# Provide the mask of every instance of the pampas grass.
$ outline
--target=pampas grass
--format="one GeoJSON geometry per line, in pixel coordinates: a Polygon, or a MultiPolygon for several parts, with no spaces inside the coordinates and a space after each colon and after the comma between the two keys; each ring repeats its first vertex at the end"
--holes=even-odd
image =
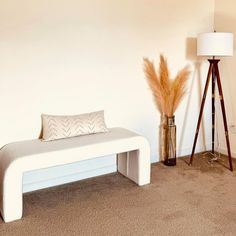
{"type": "Polygon", "coordinates": [[[152,63],[148,58],[144,58],[144,70],[146,77],[148,83],[153,95],[155,104],[156,104],[158,110],[163,113],[169,117],[173,116],[181,101],[186,92],[186,85],[190,71],[188,66],[187,66],[180,70],[174,79],[170,79],[169,71],[167,61],[162,54],[161,56],[160,54],[159,73],[157,74],[153,61],[152,63]]]}

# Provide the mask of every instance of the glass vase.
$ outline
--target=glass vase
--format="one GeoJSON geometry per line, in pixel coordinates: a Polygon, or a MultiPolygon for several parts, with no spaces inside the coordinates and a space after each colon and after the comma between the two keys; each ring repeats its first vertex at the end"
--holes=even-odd
{"type": "Polygon", "coordinates": [[[164,162],[164,164],[168,166],[172,166],[176,165],[176,129],[175,120],[175,116],[171,116],[173,117],[167,117],[167,126],[166,143],[166,148],[167,156],[164,162]]]}
{"type": "Polygon", "coordinates": [[[161,120],[159,128],[159,138],[160,136],[159,145],[160,161],[164,162],[166,160],[168,155],[167,154],[167,129],[168,131],[167,126],[167,116],[163,114],[161,116],[161,120]]]}

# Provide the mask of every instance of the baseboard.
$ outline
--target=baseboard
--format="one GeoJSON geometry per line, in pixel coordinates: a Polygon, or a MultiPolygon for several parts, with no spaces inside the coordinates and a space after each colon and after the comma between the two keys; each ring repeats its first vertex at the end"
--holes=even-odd
{"type": "MultiPolygon", "coordinates": [[[[178,153],[177,151],[177,156],[179,157],[186,156],[191,154],[192,150],[193,147],[191,145],[190,147],[184,148],[182,148],[178,153]]],[[[206,143],[205,147],[201,146],[196,146],[195,151],[195,153],[200,153],[208,150],[211,145],[211,143],[206,143]]]]}
{"type": "Polygon", "coordinates": [[[73,174],[63,176],[49,179],[42,181],[34,182],[26,184],[23,184],[23,191],[24,193],[33,191],[50,187],[60,185],[85,179],[93,177],[110,173],[116,172],[117,168],[116,165],[109,165],[111,166],[107,166],[97,169],[91,170],[73,174]]]}
{"type": "Polygon", "coordinates": [[[105,156],[77,162],[42,169],[31,171],[24,173],[23,178],[23,192],[28,192],[59,185],[84,179],[106,174],[111,173],[116,171],[116,155],[111,155],[109,156],[105,156]]]}
{"type": "MultiPolygon", "coordinates": [[[[222,148],[218,148],[217,152],[218,151],[220,153],[225,154],[223,155],[228,155],[227,150],[222,148]]],[[[233,152],[231,149],[231,156],[234,158],[236,158],[236,153],[233,149],[233,152]]]]}
{"type": "MultiPolygon", "coordinates": [[[[187,156],[191,154],[192,150],[192,146],[188,146],[190,147],[182,148],[181,150],[177,150],[177,154],[176,152],[177,158],[180,157],[187,156]]],[[[196,146],[195,153],[200,153],[204,152],[208,150],[211,144],[212,143],[208,143],[204,146],[206,147],[198,146],[196,146]]],[[[159,153],[159,151],[157,151],[158,153],[158,155],[152,155],[151,158],[151,163],[153,163],[160,162],[159,153]]]]}

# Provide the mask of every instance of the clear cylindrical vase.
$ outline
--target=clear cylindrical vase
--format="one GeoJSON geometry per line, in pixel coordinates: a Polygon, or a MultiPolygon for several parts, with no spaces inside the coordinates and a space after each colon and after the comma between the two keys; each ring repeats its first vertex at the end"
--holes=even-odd
{"type": "Polygon", "coordinates": [[[158,133],[160,134],[159,137],[160,137],[159,142],[159,147],[160,159],[163,163],[167,158],[168,154],[167,153],[167,129],[168,131],[167,126],[167,116],[163,114],[161,116],[161,120],[160,124],[159,129],[160,132],[158,133]]]}
{"type": "Polygon", "coordinates": [[[171,117],[167,117],[167,128],[166,141],[166,145],[167,151],[166,149],[167,155],[167,157],[165,161],[164,160],[164,164],[168,166],[172,166],[176,165],[176,132],[175,117],[173,116],[171,117]]]}

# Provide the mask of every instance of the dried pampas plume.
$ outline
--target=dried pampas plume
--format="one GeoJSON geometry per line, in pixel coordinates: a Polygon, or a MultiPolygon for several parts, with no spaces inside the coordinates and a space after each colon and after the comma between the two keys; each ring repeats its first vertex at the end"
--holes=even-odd
{"type": "Polygon", "coordinates": [[[146,77],[148,83],[153,95],[155,103],[160,113],[163,113],[169,117],[173,116],[182,99],[186,92],[186,85],[190,71],[188,66],[184,67],[183,69],[179,71],[176,77],[172,80],[170,79],[168,65],[166,60],[163,55],[160,55],[159,71],[158,75],[153,62],[151,62],[148,58],[144,58],[144,70],[146,77]]]}

